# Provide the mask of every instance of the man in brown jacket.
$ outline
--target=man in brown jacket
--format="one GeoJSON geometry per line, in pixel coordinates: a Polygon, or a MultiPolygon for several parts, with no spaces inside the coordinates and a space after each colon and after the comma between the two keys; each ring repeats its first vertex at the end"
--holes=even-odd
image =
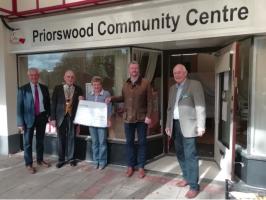
{"type": "Polygon", "coordinates": [[[152,107],[152,102],[151,100],[152,96],[151,87],[149,81],[141,77],[139,73],[139,64],[134,61],[129,64],[129,69],[128,69],[130,76],[123,86],[122,92],[122,96],[112,97],[106,101],[119,102],[124,102],[124,114],[123,114],[126,139],[126,144],[127,164],[128,168],[126,174],[129,177],[133,175],[134,171],[134,168],[137,164],[139,171],[139,178],[143,178],[145,176],[144,167],[146,160],[146,139],[147,127],[151,122],[150,118],[152,107]],[[137,156],[134,149],[135,133],[136,129],[138,136],[138,143],[137,156]]]}

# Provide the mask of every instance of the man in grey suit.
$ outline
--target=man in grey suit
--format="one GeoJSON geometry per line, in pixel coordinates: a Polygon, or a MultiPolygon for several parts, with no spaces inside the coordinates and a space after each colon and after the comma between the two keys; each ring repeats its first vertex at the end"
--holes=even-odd
{"type": "Polygon", "coordinates": [[[50,164],[43,160],[44,144],[44,140],[45,134],[46,124],[50,115],[50,100],[48,88],[44,85],[39,82],[39,72],[37,68],[29,68],[27,73],[30,82],[26,84],[19,88],[17,96],[17,124],[19,131],[23,133],[24,157],[26,167],[30,174],[34,174],[36,171],[35,167],[33,167],[32,150],[32,142],[33,138],[34,130],[36,130],[36,143],[37,163],[39,166],[50,167],[50,164]]]}
{"type": "Polygon", "coordinates": [[[183,174],[183,179],[177,183],[177,186],[182,187],[189,185],[190,187],[189,191],[184,195],[188,198],[193,198],[197,196],[199,192],[199,183],[198,185],[199,174],[198,159],[196,145],[196,136],[202,136],[205,132],[205,122],[206,118],[204,93],[200,82],[193,80],[189,80],[187,77],[187,71],[184,65],[178,63],[173,70],[173,75],[176,82],[170,89],[169,94],[168,107],[167,111],[166,134],[174,139],[176,154],[179,163],[183,174]]]}

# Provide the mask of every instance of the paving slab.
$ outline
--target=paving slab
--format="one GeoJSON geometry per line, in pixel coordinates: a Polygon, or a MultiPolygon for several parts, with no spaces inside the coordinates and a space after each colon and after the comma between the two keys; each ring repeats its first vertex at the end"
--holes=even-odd
{"type": "MultiPolygon", "coordinates": [[[[137,170],[131,178],[125,176],[125,167],[113,165],[109,165],[103,170],[98,170],[90,163],[83,161],[79,162],[75,168],[67,165],[59,169],[55,167],[57,157],[45,157],[52,163],[52,167],[46,168],[37,166],[37,173],[32,175],[27,172],[24,165],[23,154],[22,153],[10,156],[0,156],[0,198],[11,199],[85,199],[174,199],[185,198],[185,194],[189,188],[177,188],[176,183],[182,178],[178,173],[173,173],[156,171],[151,169],[146,171],[146,176],[142,179],[138,178],[137,170]]],[[[215,199],[224,198],[224,182],[216,181],[212,179],[203,179],[201,181],[201,192],[197,198],[202,199],[215,199]]],[[[165,161],[170,160],[167,157],[165,161]]],[[[211,173],[209,170],[205,173],[211,173]]]]}

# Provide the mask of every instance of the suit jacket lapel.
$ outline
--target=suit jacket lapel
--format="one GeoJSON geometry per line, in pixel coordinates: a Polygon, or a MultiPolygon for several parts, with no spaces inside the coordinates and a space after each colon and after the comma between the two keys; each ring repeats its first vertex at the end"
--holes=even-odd
{"type": "Polygon", "coordinates": [[[33,105],[34,105],[34,101],[33,94],[34,91],[32,91],[30,83],[29,82],[26,86],[26,95],[29,95],[31,100],[30,104],[31,103],[33,105]]]}
{"type": "Polygon", "coordinates": [[[73,97],[73,104],[76,103],[76,99],[78,99],[78,94],[77,87],[74,83],[73,87],[74,85],[74,93],[72,99],[73,97]],[[75,102],[74,103],[74,101],[75,101],[75,102]]]}
{"type": "Polygon", "coordinates": [[[182,91],[180,95],[179,100],[180,101],[185,93],[187,93],[189,86],[190,82],[187,78],[184,83],[182,91]]]}
{"type": "Polygon", "coordinates": [[[43,85],[39,83],[40,88],[43,96],[44,96],[44,92],[45,93],[43,85]]]}
{"type": "Polygon", "coordinates": [[[177,92],[177,88],[175,83],[174,87],[173,92],[172,105],[173,109],[174,108],[176,100],[177,92]]]}
{"type": "Polygon", "coordinates": [[[58,92],[61,92],[61,95],[58,96],[62,96],[62,100],[65,105],[66,100],[64,90],[64,85],[61,85],[60,91],[58,92]]]}

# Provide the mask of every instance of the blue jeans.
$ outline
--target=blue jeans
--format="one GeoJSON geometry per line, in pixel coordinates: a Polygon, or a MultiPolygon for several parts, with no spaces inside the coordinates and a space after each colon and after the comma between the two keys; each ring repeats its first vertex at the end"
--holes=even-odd
{"type": "Polygon", "coordinates": [[[184,179],[187,181],[191,189],[198,191],[199,189],[198,178],[199,180],[199,167],[197,151],[196,146],[196,139],[195,137],[187,138],[183,136],[181,129],[179,120],[174,120],[173,125],[173,137],[175,145],[176,153],[176,155],[182,171],[184,179]]]}
{"type": "Polygon", "coordinates": [[[92,139],[92,147],[93,161],[95,165],[104,166],[107,164],[107,128],[91,127],[89,127],[90,134],[92,139]]]}
{"type": "Polygon", "coordinates": [[[126,123],[124,124],[126,139],[126,146],[127,162],[127,166],[129,167],[133,167],[137,164],[139,168],[144,168],[144,167],[146,160],[146,148],[147,142],[146,138],[147,126],[144,122],[137,122],[135,123],[126,123]],[[135,144],[135,131],[137,130],[138,139],[137,152],[137,157],[136,155],[135,144]]]}

